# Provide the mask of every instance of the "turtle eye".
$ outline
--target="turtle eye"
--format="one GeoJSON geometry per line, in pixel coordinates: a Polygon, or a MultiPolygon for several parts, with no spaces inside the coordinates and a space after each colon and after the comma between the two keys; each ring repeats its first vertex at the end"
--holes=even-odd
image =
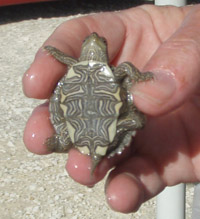
{"type": "Polygon", "coordinates": [[[102,38],[103,43],[106,44],[107,44],[107,40],[104,38],[102,38]]]}

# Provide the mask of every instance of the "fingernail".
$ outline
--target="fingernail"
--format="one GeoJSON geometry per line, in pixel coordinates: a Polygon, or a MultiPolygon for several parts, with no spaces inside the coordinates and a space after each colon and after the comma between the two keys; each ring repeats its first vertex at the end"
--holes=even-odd
{"type": "Polygon", "coordinates": [[[143,100],[148,101],[157,105],[161,105],[167,101],[172,97],[176,90],[176,83],[174,73],[164,70],[156,70],[152,73],[154,74],[154,78],[153,80],[145,83],[137,83],[139,84],[133,86],[131,90],[131,91],[133,94],[133,95],[143,99],[143,100]]]}
{"type": "Polygon", "coordinates": [[[138,178],[131,173],[129,172],[124,172],[123,175],[127,176],[135,182],[133,183],[137,183],[137,186],[141,188],[140,191],[139,196],[138,194],[138,198],[137,205],[136,203],[134,210],[133,208],[133,212],[136,212],[144,201],[144,191],[142,186],[141,183],[138,178]]]}

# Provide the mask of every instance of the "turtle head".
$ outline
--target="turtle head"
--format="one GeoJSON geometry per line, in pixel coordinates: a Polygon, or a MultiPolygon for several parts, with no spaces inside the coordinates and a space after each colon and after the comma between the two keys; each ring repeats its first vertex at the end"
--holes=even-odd
{"type": "Polygon", "coordinates": [[[82,46],[81,53],[79,60],[80,61],[89,61],[89,60],[93,61],[97,61],[104,62],[108,63],[107,44],[106,39],[102,37],[99,37],[97,33],[93,33],[88,36],[88,38],[87,36],[83,42],[82,46]]]}

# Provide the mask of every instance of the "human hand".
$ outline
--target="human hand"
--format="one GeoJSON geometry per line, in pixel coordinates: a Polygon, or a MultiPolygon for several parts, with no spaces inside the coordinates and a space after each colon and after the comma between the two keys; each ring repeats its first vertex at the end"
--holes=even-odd
{"type": "MultiPolygon", "coordinates": [[[[56,30],[43,45],[51,45],[74,57],[78,57],[83,39],[92,32],[96,32],[107,39],[110,61],[116,66],[125,61],[130,61],[142,71],[152,71],[155,75],[154,82],[142,83],[134,86],[132,90],[135,102],[139,109],[150,116],[144,130],[138,132],[131,146],[124,151],[122,155],[109,159],[105,158],[97,168],[93,178],[90,177],[90,158],[73,149],[69,151],[69,156],[66,167],[70,176],[79,183],[90,186],[101,180],[109,169],[115,166],[114,170],[109,174],[106,185],[106,195],[108,203],[114,210],[126,213],[137,210],[142,203],[156,195],[166,187],[182,182],[192,182],[200,180],[200,137],[199,133],[200,115],[199,83],[200,79],[200,26],[199,22],[200,16],[200,5],[179,8],[173,7],[142,6],[118,12],[101,13],[72,20],[62,24],[56,30]]],[[[56,61],[41,48],[36,55],[34,62],[25,74],[23,80],[24,93],[31,98],[45,99],[49,98],[58,80],[65,74],[65,66],[56,61]]],[[[43,104],[35,109],[27,123],[24,134],[24,142],[28,149],[34,153],[43,154],[48,154],[44,141],[54,133],[49,119],[48,104],[43,104]]]]}

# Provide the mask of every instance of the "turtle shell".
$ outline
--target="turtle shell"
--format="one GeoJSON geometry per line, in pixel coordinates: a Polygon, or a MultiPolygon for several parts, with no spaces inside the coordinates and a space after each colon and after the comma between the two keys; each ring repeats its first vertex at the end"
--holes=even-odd
{"type": "MultiPolygon", "coordinates": [[[[116,133],[118,116],[119,116],[121,108],[123,104],[121,96],[121,89],[119,84],[116,80],[111,69],[107,63],[92,61],[82,61],[75,64],[69,69],[68,73],[64,75],[55,91],[57,99],[56,104],[58,105],[53,107],[53,110],[57,112],[53,112],[52,123],[55,124],[56,116],[55,118],[56,113],[58,118],[58,111],[66,121],[63,123],[67,128],[71,141],[82,153],[89,154],[97,154],[103,156],[106,154],[109,145],[115,137],[116,133]]],[[[57,132],[59,127],[54,126],[57,132]]]]}

